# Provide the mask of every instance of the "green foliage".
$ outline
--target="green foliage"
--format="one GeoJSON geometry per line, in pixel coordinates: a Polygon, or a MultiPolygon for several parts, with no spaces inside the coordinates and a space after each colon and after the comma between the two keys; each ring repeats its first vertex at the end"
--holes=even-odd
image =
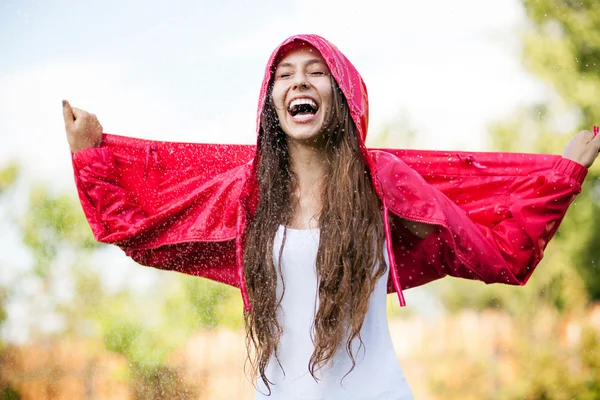
{"type": "Polygon", "coordinates": [[[1,287],[0,288],[0,326],[6,320],[7,314],[6,316],[6,311],[4,308],[4,303],[6,300],[6,289],[1,287]]]}
{"type": "Polygon", "coordinates": [[[563,311],[583,308],[589,300],[585,289],[585,283],[572,262],[569,258],[570,254],[565,250],[562,242],[557,239],[546,251],[545,257],[539,265],[529,281],[525,286],[509,286],[501,284],[486,285],[480,282],[454,279],[447,279],[431,284],[431,288],[439,292],[443,300],[444,306],[451,312],[456,312],[466,307],[474,308],[478,310],[489,309],[502,309],[514,316],[534,315],[540,307],[550,305],[558,310],[563,311]]]}
{"type": "Polygon", "coordinates": [[[447,352],[443,362],[433,363],[428,371],[430,389],[433,394],[445,399],[534,399],[557,400],[584,399],[588,400],[597,399],[600,394],[600,332],[598,328],[588,324],[589,314],[569,314],[546,307],[541,307],[535,315],[521,315],[512,318],[510,333],[501,343],[496,343],[493,351],[476,354],[467,347],[447,352]],[[570,335],[558,335],[565,326],[570,327],[570,335]]]}
{"type": "Polygon", "coordinates": [[[104,338],[105,345],[107,349],[127,356],[130,358],[134,344],[138,339],[142,330],[138,324],[128,321],[114,321],[108,328],[104,338]]]}
{"type": "MultiPolygon", "coordinates": [[[[465,367],[457,360],[456,371],[465,369],[474,380],[486,374],[492,374],[497,384],[484,395],[481,385],[455,387],[458,383],[441,375],[432,384],[437,393],[449,398],[515,398],[557,400],[568,399],[597,399],[600,395],[600,335],[597,328],[583,326],[579,340],[574,344],[566,345],[557,335],[567,323],[564,316],[581,313],[591,301],[600,300],[600,228],[597,217],[600,213],[600,201],[597,181],[600,176],[600,161],[589,170],[587,181],[547,249],[544,258],[525,287],[521,288],[452,281],[432,285],[441,292],[444,303],[453,311],[467,306],[478,309],[501,308],[513,315],[518,343],[509,356],[514,373],[508,381],[505,374],[496,375],[489,363],[470,362],[465,367]],[[551,307],[550,318],[539,318],[546,307],[551,307]]],[[[512,116],[490,127],[495,150],[561,154],[564,146],[578,130],[589,129],[600,122],[598,98],[600,91],[600,3],[596,0],[522,0],[532,25],[523,38],[523,62],[530,70],[554,88],[557,94],[544,104],[536,104],[517,110],[512,116]]]]}
{"type": "MultiPolygon", "coordinates": [[[[18,178],[20,171],[20,166],[16,163],[12,163],[0,169],[0,201],[4,200],[7,196],[7,191],[14,186],[18,178]]],[[[8,289],[4,287],[0,286],[0,325],[1,327],[7,317],[5,306],[6,301],[8,297],[8,289]]],[[[3,393],[4,398],[10,398],[10,388],[7,388],[3,393]]],[[[3,350],[3,343],[0,338],[0,350],[3,350]]],[[[0,223],[3,220],[3,216],[0,212],[0,223]]],[[[0,202],[1,206],[3,202],[0,202]]]]}
{"type": "Polygon", "coordinates": [[[14,184],[18,176],[20,171],[20,166],[16,163],[12,163],[7,166],[0,169],[0,194],[14,184]]]}
{"type": "Polygon", "coordinates": [[[156,292],[146,295],[134,297],[125,292],[112,296],[104,295],[95,305],[93,315],[100,327],[106,348],[125,356],[133,367],[133,373],[151,380],[155,379],[158,372],[163,370],[171,352],[184,344],[196,329],[213,329],[219,326],[239,327],[242,321],[241,302],[230,301],[239,296],[238,290],[218,283],[191,276],[162,272],[164,275],[156,292]]]}
{"type": "Polygon", "coordinates": [[[135,371],[151,378],[156,371],[165,363],[169,354],[182,340],[181,330],[179,326],[167,327],[164,323],[164,316],[160,311],[161,298],[156,296],[133,296],[124,290],[123,292],[111,296],[104,293],[96,305],[92,317],[95,321],[103,338],[105,346],[109,350],[124,355],[128,360],[135,371]]]}
{"type": "Polygon", "coordinates": [[[171,343],[163,337],[169,333],[165,330],[156,330],[146,327],[129,320],[122,321],[112,321],[104,336],[104,342],[107,349],[116,352],[125,356],[130,362],[135,371],[144,375],[152,379],[157,371],[162,367],[173,349],[172,343],[171,343]]]}
{"type": "Polygon", "coordinates": [[[18,392],[9,386],[10,387],[3,388],[0,392],[0,400],[18,400],[22,399],[18,392]]]}
{"type": "MultiPolygon", "coordinates": [[[[579,129],[591,129],[592,125],[600,123],[600,106],[598,106],[598,93],[600,93],[600,3],[594,0],[565,1],[547,0],[522,0],[528,16],[533,23],[532,30],[525,36],[523,56],[525,64],[535,73],[553,86],[556,91],[565,102],[579,111],[579,129]]],[[[570,253],[592,299],[600,299],[600,229],[594,218],[600,210],[600,203],[597,190],[593,183],[600,177],[600,163],[597,162],[590,170],[588,181],[577,201],[579,205],[568,215],[573,223],[563,226],[561,239],[567,244],[567,251],[570,253]]],[[[545,122],[541,127],[540,143],[554,132],[551,123],[545,122]]],[[[545,150],[544,146],[538,146],[536,150],[545,150]]],[[[562,145],[568,137],[556,144],[562,145]]],[[[553,152],[561,151],[555,147],[553,152]]]]}
{"type": "Polygon", "coordinates": [[[94,238],[88,225],[83,217],[80,205],[73,199],[66,194],[56,195],[51,194],[49,190],[42,186],[32,189],[29,199],[30,203],[28,212],[23,219],[22,226],[24,244],[31,249],[36,263],[34,272],[39,276],[45,276],[48,272],[48,267],[58,254],[59,249],[66,246],[83,250],[90,250],[100,246],[94,238]]]}
{"type": "MultiPolygon", "coordinates": [[[[545,104],[536,104],[516,110],[511,117],[490,126],[494,150],[559,154],[570,139],[578,130],[589,129],[600,122],[600,108],[597,103],[600,90],[600,3],[593,1],[522,0],[532,24],[524,36],[523,60],[525,65],[554,88],[560,97],[552,98],[545,104]]],[[[439,284],[446,305],[455,310],[465,306],[477,308],[502,307],[513,313],[533,312],[542,304],[551,304],[561,310],[584,306],[587,300],[600,300],[600,227],[595,216],[600,215],[600,201],[596,182],[600,176],[600,162],[596,162],[589,172],[581,193],[571,206],[557,233],[546,250],[545,256],[525,288],[487,287],[466,282],[452,282],[457,291],[439,284]]]]}
{"type": "MultiPolygon", "coordinates": [[[[133,384],[136,398],[196,398],[196,390],[181,381],[177,370],[168,365],[170,355],[184,344],[197,329],[215,328],[220,325],[237,328],[242,324],[242,307],[238,290],[199,278],[171,272],[161,272],[161,278],[149,293],[135,294],[124,288],[116,293],[107,293],[98,273],[89,262],[91,255],[102,246],[93,237],[78,201],[65,194],[56,194],[46,186],[40,185],[29,190],[27,210],[21,215],[11,215],[11,219],[33,261],[32,268],[26,270],[18,278],[40,283],[41,291],[29,297],[12,286],[0,287],[0,325],[5,317],[3,305],[10,296],[20,296],[18,302],[43,302],[52,306],[65,322],[64,329],[57,334],[79,338],[101,338],[107,350],[123,355],[128,361],[129,368],[121,377],[133,384]],[[75,291],[73,301],[57,300],[53,289],[58,281],[72,282],[75,291]]],[[[14,187],[18,172],[17,166],[0,171],[0,189],[14,187]]],[[[31,337],[34,341],[43,338],[42,330],[34,330],[31,337]]],[[[0,193],[6,199],[8,190],[0,193]]]]}
{"type": "Polygon", "coordinates": [[[456,355],[450,355],[446,362],[435,365],[427,372],[431,377],[429,381],[429,386],[431,393],[437,396],[441,399],[450,399],[473,400],[496,398],[501,398],[490,396],[491,393],[497,393],[494,377],[498,374],[494,365],[489,362],[489,360],[468,358],[466,363],[463,355],[456,355]]]}
{"type": "Polygon", "coordinates": [[[544,337],[528,335],[524,329],[521,333],[522,338],[518,355],[520,364],[523,371],[531,371],[525,379],[517,380],[515,385],[505,388],[506,398],[521,398],[561,400],[579,399],[588,400],[597,399],[600,394],[600,336],[598,330],[592,327],[583,327],[580,342],[572,348],[561,344],[557,338],[552,336],[544,337]]]}
{"type": "Polygon", "coordinates": [[[591,123],[600,121],[600,108],[597,104],[600,91],[600,4],[595,0],[560,1],[554,0],[522,0],[528,16],[533,23],[533,29],[524,37],[524,62],[533,72],[554,86],[559,95],[568,103],[576,105],[581,111],[583,126],[590,127],[591,123]]]}
{"type": "MultiPolygon", "coordinates": [[[[187,296],[189,303],[193,309],[199,325],[205,328],[215,328],[222,320],[223,303],[230,299],[233,296],[239,296],[239,290],[218,283],[203,279],[192,278],[185,280],[185,285],[187,296]]],[[[229,321],[231,324],[236,325],[235,321],[229,321]]]]}

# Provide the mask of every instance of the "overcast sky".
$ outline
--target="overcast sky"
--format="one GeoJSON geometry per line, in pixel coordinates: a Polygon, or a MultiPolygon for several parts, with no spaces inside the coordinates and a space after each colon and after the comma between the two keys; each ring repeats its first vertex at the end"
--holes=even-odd
{"type": "Polygon", "coordinates": [[[383,126],[403,114],[420,135],[416,147],[436,149],[489,150],[483,134],[488,123],[508,115],[516,107],[544,96],[544,86],[521,68],[517,33],[526,23],[521,4],[516,0],[485,2],[478,0],[383,1],[369,0],[275,2],[271,1],[186,1],[160,2],[111,0],[99,2],[0,0],[0,166],[10,158],[23,160],[29,172],[40,178],[51,178],[72,191],[70,164],[61,116],[61,99],[96,114],[107,132],[160,140],[242,143],[254,143],[256,102],[265,64],[272,49],[292,33],[317,33],[331,40],[348,56],[364,77],[370,93],[371,121],[369,136],[372,144],[383,126]]]}

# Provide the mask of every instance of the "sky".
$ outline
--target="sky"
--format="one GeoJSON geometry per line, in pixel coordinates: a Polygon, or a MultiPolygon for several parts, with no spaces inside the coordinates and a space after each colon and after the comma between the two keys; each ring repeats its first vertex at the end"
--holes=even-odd
{"type": "MultiPolygon", "coordinates": [[[[288,36],[299,33],[316,33],[334,42],[356,66],[368,86],[370,103],[369,145],[382,145],[378,136],[389,124],[393,125],[385,145],[406,145],[405,130],[417,131],[412,148],[450,150],[492,150],[484,132],[489,124],[511,115],[518,107],[544,99],[550,90],[520,65],[519,34],[528,24],[519,1],[443,0],[415,1],[302,0],[297,2],[233,0],[152,2],[139,0],[63,1],[0,0],[0,168],[13,159],[21,163],[28,181],[45,182],[55,189],[76,195],[62,117],[62,99],[68,99],[72,105],[96,114],[107,133],[170,141],[226,143],[255,143],[256,104],[265,65],[272,50],[288,36]]],[[[107,280],[130,282],[144,288],[158,275],[151,270],[125,263],[122,253],[116,250],[102,254],[102,269],[107,280]]],[[[2,265],[24,266],[30,263],[15,234],[0,228],[0,250],[2,265]]],[[[9,310],[14,322],[8,336],[22,339],[27,312],[17,303],[9,310]]],[[[417,290],[407,292],[408,302],[432,309],[431,299],[417,290]]],[[[36,292],[36,283],[22,285],[24,291],[36,292]]],[[[10,270],[0,271],[0,280],[7,281],[10,270]]]]}
{"type": "Polygon", "coordinates": [[[518,32],[526,23],[522,6],[515,0],[484,2],[478,0],[384,1],[312,1],[291,2],[265,1],[185,1],[161,2],[111,0],[99,2],[0,0],[0,139],[0,165],[17,158],[35,179],[55,181],[59,187],[74,192],[61,111],[61,99],[97,115],[106,132],[151,139],[193,142],[254,143],[256,104],[263,70],[271,51],[285,38],[295,33],[317,33],[332,41],[347,55],[363,76],[370,93],[369,143],[377,145],[377,136],[385,126],[397,123],[385,145],[403,144],[402,131],[409,127],[418,133],[412,147],[434,149],[491,150],[485,135],[487,125],[509,115],[516,107],[544,97],[546,88],[521,67],[518,32]]]}

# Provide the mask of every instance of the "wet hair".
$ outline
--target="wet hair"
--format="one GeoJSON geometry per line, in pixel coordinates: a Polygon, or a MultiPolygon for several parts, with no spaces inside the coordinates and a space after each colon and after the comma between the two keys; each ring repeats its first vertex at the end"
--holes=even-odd
{"type": "MultiPolygon", "coordinates": [[[[321,133],[325,135],[326,173],[322,183],[321,211],[316,217],[320,228],[320,239],[316,261],[319,303],[313,326],[314,350],[307,368],[316,381],[315,372],[329,364],[342,345],[352,361],[352,366],[344,377],[354,369],[356,363],[351,344],[356,338],[359,342],[359,348],[365,350],[360,333],[376,282],[385,274],[387,267],[383,259],[384,235],[382,204],[373,186],[371,174],[364,161],[355,124],[351,117],[347,101],[332,77],[332,102],[330,111],[321,133]]],[[[277,282],[281,272],[281,256],[285,242],[285,232],[279,254],[279,265],[275,265],[273,258],[274,239],[279,225],[290,225],[298,202],[295,193],[297,182],[291,167],[285,134],[282,130],[272,100],[272,81],[262,114],[257,153],[256,177],[258,186],[258,203],[246,226],[243,259],[245,278],[252,309],[244,313],[246,332],[247,360],[246,366],[253,383],[260,377],[271,393],[270,382],[265,373],[268,364],[273,358],[280,366],[277,351],[283,328],[277,319],[277,311],[283,296],[277,298],[277,282]]]]}

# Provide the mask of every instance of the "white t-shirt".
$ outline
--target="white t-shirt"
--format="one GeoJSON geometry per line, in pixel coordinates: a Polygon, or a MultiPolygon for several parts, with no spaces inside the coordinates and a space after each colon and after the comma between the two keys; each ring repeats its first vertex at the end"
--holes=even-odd
{"type": "MultiPolygon", "coordinates": [[[[361,332],[364,345],[358,352],[359,340],[353,341],[353,351],[356,361],[355,369],[340,382],[353,363],[342,345],[335,355],[332,364],[316,372],[321,381],[316,382],[308,371],[309,359],[315,348],[310,335],[318,303],[317,289],[316,260],[319,242],[319,229],[299,230],[280,226],[274,242],[273,256],[277,268],[284,229],[287,229],[286,240],[282,255],[282,274],[285,280],[285,293],[277,316],[284,329],[278,351],[279,359],[285,371],[285,375],[273,357],[266,370],[267,378],[275,384],[270,385],[272,394],[267,397],[268,391],[259,376],[254,400],[325,400],[412,400],[414,397],[396,357],[389,331],[386,313],[387,273],[378,281],[374,290],[361,332]]],[[[277,290],[278,299],[282,290],[280,278],[277,290]]],[[[385,250],[385,262],[390,265],[385,250]]]]}

